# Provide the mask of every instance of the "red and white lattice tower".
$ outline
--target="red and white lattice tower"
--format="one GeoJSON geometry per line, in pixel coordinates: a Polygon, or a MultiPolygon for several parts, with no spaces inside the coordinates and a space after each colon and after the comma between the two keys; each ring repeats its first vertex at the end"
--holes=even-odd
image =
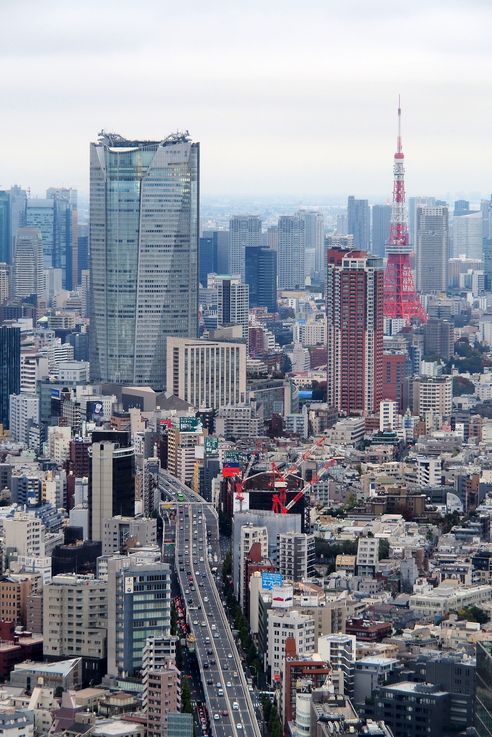
{"type": "Polygon", "coordinates": [[[397,149],[394,156],[394,174],[393,197],[389,239],[386,245],[387,262],[384,279],[384,317],[404,319],[408,324],[414,317],[425,323],[428,317],[417,295],[410,263],[410,255],[412,251],[409,241],[405,202],[404,169],[404,157],[401,141],[401,110],[399,101],[398,110],[398,128],[397,149]]]}

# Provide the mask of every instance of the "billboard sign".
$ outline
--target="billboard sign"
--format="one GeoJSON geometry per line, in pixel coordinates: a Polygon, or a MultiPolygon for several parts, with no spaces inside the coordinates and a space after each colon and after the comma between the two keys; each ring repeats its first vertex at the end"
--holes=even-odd
{"type": "Polygon", "coordinates": [[[218,442],[219,442],[217,437],[209,436],[205,436],[205,454],[209,457],[218,457],[218,442]]]}
{"type": "Polygon", "coordinates": [[[262,588],[268,590],[272,590],[273,586],[281,586],[283,583],[283,575],[279,573],[268,572],[264,572],[261,574],[262,584],[262,588]]]}
{"type": "Polygon", "coordinates": [[[103,403],[100,401],[96,401],[92,400],[87,402],[86,407],[86,418],[88,422],[95,422],[102,421],[104,413],[103,403]]]}
{"type": "Polygon", "coordinates": [[[196,417],[179,417],[179,428],[180,432],[201,433],[203,429],[203,425],[201,419],[196,417]]]}

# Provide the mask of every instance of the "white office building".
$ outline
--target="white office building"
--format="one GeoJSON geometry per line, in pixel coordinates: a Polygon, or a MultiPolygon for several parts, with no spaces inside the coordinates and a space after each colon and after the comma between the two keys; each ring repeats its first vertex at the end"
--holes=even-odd
{"type": "Polygon", "coordinates": [[[10,395],[9,416],[9,423],[12,439],[29,447],[29,435],[32,425],[39,425],[39,397],[35,394],[22,393],[17,395],[10,395]]]}
{"type": "Polygon", "coordinates": [[[314,619],[295,610],[290,611],[273,608],[268,611],[268,649],[267,664],[270,669],[270,681],[274,680],[275,676],[284,676],[285,644],[287,638],[294,638],[296,645],[296,651],[300,656],[313,654],[315,646],[315,624],[314,619]]]}
{"type": "Polygon", "coordinates": [[[216,409],[228,405],[243,404],[246,397],[246,346],[241,343],[206,341],[172,337],[167,339],[167,392],[176,396],[199,409],[216,409]]]}

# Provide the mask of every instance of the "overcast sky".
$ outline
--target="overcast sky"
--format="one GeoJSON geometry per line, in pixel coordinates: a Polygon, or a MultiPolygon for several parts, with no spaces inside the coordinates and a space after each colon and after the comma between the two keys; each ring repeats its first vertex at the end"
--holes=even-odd
{"type": "Polygon", "coordinates": [[[48,186],[68,185],[88,192],[88,145],[102,127],[131,137],[160,138],[177,129],[187,129],[201,144],[202,193],[206,196],[243,194],[321,196],[352,193],[358,196],[390,195],[398,92],[402,96],[404,149],[406,155],[407,189],[410,194],[490,193],[492,189],[492,43],[492,0],[293,0],[111,0],[0,0],[0,128],[1,132],[0,187],[18,183],[38,193],[48,186]]]}

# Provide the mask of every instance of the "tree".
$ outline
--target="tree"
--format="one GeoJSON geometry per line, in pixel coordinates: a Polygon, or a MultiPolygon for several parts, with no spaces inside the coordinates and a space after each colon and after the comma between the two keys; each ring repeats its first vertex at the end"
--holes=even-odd
{"type": "Polygon", "coordinates": [[[379,560],[386,558],[388,558],[389,555],[390,545],[388,540],[382,537],[379,541],[379,560]]]}
{"type": "Polygon", "coordinates": [[[453,376],[452,382],[452,386],[453,396],[457,397],[468,394],[472,396],[475,392],[475,387],[472,381],[464,377],[460,376],[453,376]]]}
{"type": "Polygon", "coordinates": [[[191,700],[191,693],[189,684],[187,676],[182,678],[181,693],[181,703],[182,701],[181,709],[183,713],[187,713],[192,714],[193,710],[191,700]]]}
{"type": "Polygon", "coordinates": [[[489,616],[486,611],[474,605],[471,605],[460,609],[456,612],[459,619],[477,623],[484,624],[489,621],[489,616]]]}
{"type": "Polygon", "coordinates": [[[222,577],[225,584],[228,578],[232,573],[232,557],[230,549],[224,558],[222,569],[222,577]]]}

